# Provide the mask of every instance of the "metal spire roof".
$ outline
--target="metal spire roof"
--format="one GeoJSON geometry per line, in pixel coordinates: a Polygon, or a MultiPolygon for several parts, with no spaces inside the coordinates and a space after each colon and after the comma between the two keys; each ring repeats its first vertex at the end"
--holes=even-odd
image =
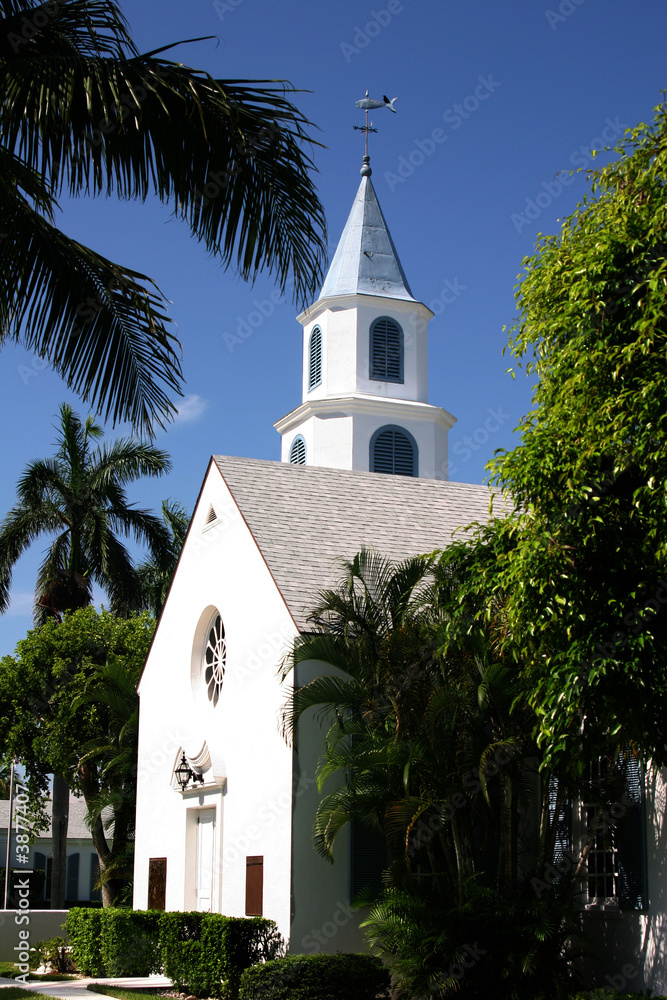
{"type": "Polygon", "coordinates": [[[341,295],[368,294],[415,301],[400,262],[370,178],[369,156],[364,156],[364,165],[361,170],[362,178],[356,197],[320,294],[320,298],[341,295]]]}

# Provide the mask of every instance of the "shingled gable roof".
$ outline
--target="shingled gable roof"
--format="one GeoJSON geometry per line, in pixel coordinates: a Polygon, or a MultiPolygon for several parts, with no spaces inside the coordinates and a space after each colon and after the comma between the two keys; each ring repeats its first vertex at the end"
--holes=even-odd
{"type": "Polygon", "coordinates": [[[239,508],[300,631],[308,628],[307,615],[319,591],[338,585],[341,575],[340,558],[351,558],[364,544],[395,560],[445,547],[459,527],[489,520],[490,489],[485,486],[282,463],[214,455],[215,462],[239,508]]]}

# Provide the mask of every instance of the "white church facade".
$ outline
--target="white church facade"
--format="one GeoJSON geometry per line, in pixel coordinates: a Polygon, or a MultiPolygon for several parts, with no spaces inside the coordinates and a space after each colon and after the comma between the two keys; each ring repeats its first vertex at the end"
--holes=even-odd
{"type": "MultiPolygon", "coordinates": [[[[278,669],[295,636],[308,629],[308,613],[320,591],[339,584],[341,557],[350,558],[365,544],[396,560],[445,547],[461,527],[489,518],[489,488],[447,481],[447,435],[456,418],[428,401],[427,327],[433,313],[412,295],[373,188],[368,158],[364,158],[360,187],[318,300],[298,318],[303,327],[303,391],[301,404],[274,424],[282,439],[281,462],[214,456],[208,465],[181,557],[140,683],[140,718],[134,907],[210,910],[236,916],[261,914],[276,921],[292,952],[351,951],[363,948],[358,915],[351,908],[358,860],[353,840],[340,837],[334,866],[319,858],[312,845],[312,825],[319,796],[315,778],[323,732],[315,720],[301,726],[297,746],[288,746],[280,732],[280,716],[288,691],[279,681],[278,669]],[[191,778],[184,790],[179,782],[179,767],[191,778]]],[[[662,917],[667,911],[667,880],[662,872],[663,783],[650,799],[647,820],[648,902],[646,912],[618,913],[595,930],[621,946],[638,971],[631,988],[667,986],[662,917]]],[[[293,679],[302,684],[318,669],[315,663],[293,679]]]]}

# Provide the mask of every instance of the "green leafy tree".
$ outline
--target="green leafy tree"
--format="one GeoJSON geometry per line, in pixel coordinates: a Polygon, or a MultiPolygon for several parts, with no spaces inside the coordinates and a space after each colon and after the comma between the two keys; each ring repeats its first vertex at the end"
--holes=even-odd
{"type": "Polygon", "coordinates": [[[0,659],[0,742],[8,753],[17,755],[26,770],[26,783],[34,799],[44,794],[50,773],[63,775],[69,789],[86,800],[93,842],[99,857],[104,905],[122,900],[131,870],[129,863],[133,841],[138,699],[135,688],[156,626],[151,616],[145,612],[126,619],[88,606],[66,614],[62,621],[51,619],[18,643],[14,656],[0,659]]]}
{"type": "MultiPolygon", "coordinates": [[[[152,446],[122,438],[109,447],[90,447],[103,436],[101,428],[89,417],[84,424],[68,405],[61,406],[57,454],[51,459],[31,462],[18,485],[18,503],[0,524],[0,614],[9,606],[12,567],[28,546],[43,534],[56,534],[41,565],[37,580],[35,614],[37,623],[91,603],[93,581],[107,590],[113,611],[126,611],[141,604],[141,585],[131,557],[118,534],[147,542],[156,560],[164,560],[169,549],[169,535],[163,523],[151,513],[128,504],[124,486],[145,475],[157,476],[171,467],[166,454],[152,446]]],[[[53,777],[52,805],[53,868],[52,883],[52,906],[63,907],[66,883],[66,848],[69,798],[68,781],[57,771],[53,777]]]]}
{"type": "Polygon", "coordinates": [[[36,614],[38,619],[90,604],[92,582],[99,584],[108,593],[112,611],[121,611],[136,605],[140,599],[140,583],[130,555],[119,536],[130,536],[149,545],[156,559],[164,559],[170,548],[169,534],[161,520],[147,510],[137,508],[128,502],[124,487],[144,476],[158,476],[171,468],[167,454],[147,444],[124,438],[104,447],[91,447],[104,435],[100,426],[90,417],[83,423],[67,404],[61,406],[57,450],[55,458],[31,462],[18,484],[18,501],[0,525],[0,614],[9,606],[12,567],[27,547],[43,534],[57,534],[51,543],[39,571],[36,592],[36,614]]]}
{"type": "Polygon", "coordinates": [[[667,107],[659,105],[653,122],[627,131],[615,161],[592,174],[591,192],[555,236],[541,236],[535,254],[525,260],[517,295],[520,317],[510,333],[511,351],[537,380],[533,410],[521,421],[521,444],[497,457],[491,467],[495,482],[514,501],[514,516],[493,522],[459,552],[466,565],[465,579],[470,593],[503,595],[508,617],[507,636],[518,650],[533,706],[538,716],[540,744],[550,757],[570,752],[571,740],[583,729],[603,747],[610,741],[633,744],[643,756],[663,765],[667,759],[667,686],[664,667],[667,651],[667,523],[665,516],[667,465],[667,107]]]}
{"type": "Polygon", "coordinates": [[[14,339],[47,360],[72,388],[107,418],[131,421],[136,432],[148,432],[175,412],[169,394],[181,390],[180,348],[165,312],[166,300],[150,279],[67,237],[55,224],[59,195],[108,195],[144,201],[152,194],[171,207],[209,252],[250,280],[266,267],[284,288],[292,276],[296,300],[303,301],[318,287],[325,250],[324,216],[311,179],[312,161],[303,151],[310,124],[286,96],[294,92],[279,81],[220,80],[163,57],[171,46],[143,54],[138,51],[116,0],[0,0],[0,215],[3,232],[0,242],[0,343],[14,339]]]}

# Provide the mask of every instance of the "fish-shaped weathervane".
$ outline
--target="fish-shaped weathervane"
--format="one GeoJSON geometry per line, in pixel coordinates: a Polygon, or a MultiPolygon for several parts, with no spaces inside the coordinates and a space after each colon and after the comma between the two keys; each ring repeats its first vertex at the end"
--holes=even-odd
{"type": "MultiPolygon", "coordinates": [[[[355,107],[365,112],[366,120],[364,126],[353,126],[354,129],[363,133],[365,137],[365,158],[368,158],[368,132],[377,132],[377,129],[372,127],[373,123],[368,121],[368,116],[369,110],[379,109],[385,107],[394,113],[397,113],[394,105],[397,98],[390,99],[384,95],[381,101],[369,97],[369,92],[367,89],[365,97],[355,103],[355,107]]],[[[365,168],[370,174],[370,170],[365,159],[366,164],[365,168]]]]}
{"type": "Polygon", "coordinates": [[[365,111],[373,110],[386,107],[395,114],[396,112],[394,105],[397,98],[390,99],[384,95],[381,101],[369,98],[369,92],[367,89],[365,98],[355,102],[355,107],[365,111]]]}

